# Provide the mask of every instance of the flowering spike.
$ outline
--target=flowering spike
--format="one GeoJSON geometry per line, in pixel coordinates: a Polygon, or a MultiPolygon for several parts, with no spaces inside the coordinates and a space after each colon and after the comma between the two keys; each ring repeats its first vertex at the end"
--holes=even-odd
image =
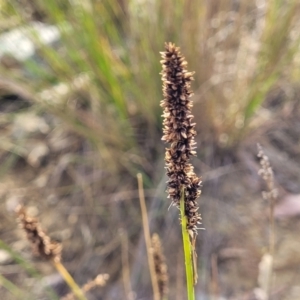
{"type": "Polygon", "coordinates": [[[165,260],[165,256],[164,256],[161,242],[160,238],[158,234],[154,233],[151,240],[153,255],[155,270],[156,275],[158,283],[160,298],[162,299],[166,299],[168,295],[169,289],[169,279],[167,267],[165,260]]]}
{"type": "Polygon", "coordinates": [[[52,241],[48,235],[43,231],[39,222],[36,218],[29,217],[24,206],[20,205],[16,208],[16,212],[21,226],[24,230],[26,232],[27,238],[31,244],[34,254],[39,255],[47,259],[51,259],[55,261],[55,262],[59,262],[61,259],[62,245],[56,241],[52,241]]]}
{"type": "Polygon", "coordinates": [[[167,191],[174,205],[179,206],[181,188],[184,187],[185,193],[185,213],[188,220],[187,229],[197,235],[197,225],[200,224],[201,216],[198,212],[198,206],[196,199],[200,196],[200,192],[201,179],[197,177],[193,170],[193,166],[189,163],[190,157],[196,155],[194,138],[196,134],[195,127],[195,123],[192,123],[193,116],[191,113],[192,102],[190,99],[192,92],[190,88],[193,72],[188,72],[186,68],[187,64],[178,47],[171,43],[166,43],[165,48],[165,52],[161,53],[163,59],[161,62],[163,68],[162,72],[163,92],[164,100],[162,100],[161,105],[164,109],[163,114],[163,135],[162,140],[170,144],[170,148],[166,148],[165,158],[167,174],[169,178],[167,185],[167,191]]]}

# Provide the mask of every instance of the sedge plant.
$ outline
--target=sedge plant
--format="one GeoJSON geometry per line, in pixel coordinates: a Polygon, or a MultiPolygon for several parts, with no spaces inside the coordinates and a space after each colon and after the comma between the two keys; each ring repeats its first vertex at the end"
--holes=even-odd
{"type": "MultiPolygon", "coordinates": [[[[20,226],[25,232],[34,254],[41,257],[50,262],[51,262],[70,288],[70,293],[59,299],[64,300],[87,300],[86,293],[98,286],[101,287],[105,286],[109,276],[108,274],[98,274],[94,279],[89,281],[80,288],[62,263],[61,260],[62,248],[62,244],[51,239],[42,228],[38,219],[31,217],[27,214],[26,208],[22,205],[17,205],[16,212],[20,226]]],[[[30,299],[33,297],[29,292],[25,291],[7,279],[2,275],[0,275],[0,284],[8,290],[17,299],[30,299]]],[[[3,248],[13,255],[17,262],[26,269],[27,272],[38,277],[38,275],[34,269],[29,264],[16,254],[13,253],[8,246],[6,246],[0,239],[0,248],[3,248]]],[[[51,299],[58,299],[58,296],[53,292],[47,291],[51,299]]]]}
{"type": "Polygon", "coordinates": [[[185,59],[181,54],[180,49],[170,42],[165,45],[165,52],[162,52],[162,68],[163,93],[164,99],[160,102],[164,110],[163,115],[164,119],[163,124],[163,135],[162,140],[170,144],[170,148],[166,148],[165,159],[168,179],[167,186],[168,197],[171,198],[173,205],[177,206],[180,210],[184,253],[185,261],[187,284],[187,292],[189,300],[195,299],[194,288],[197,276],[194,262],[196,254],[194,250],[195,241],[197,236],[197,227],[201,222],[201,216],[198,211],[199,207],[196,201],[200,194],[201,179],[194,172],[194,168],[189,161],[191,157],[196,154],[195,149],[196,142],[193,140],[196,134],[195,125],[192,121],[193,117],[191,110],[193,104],[191,100],[192,92],[190,88],[193,73],[187,71],[187,63],[185,59]]]}
{"type": "Polygon", "coordinates": [[[50,239],[50,237],[45,233],[40,224],[38,220],[29,216],[28,215],[25,208],[21,205],[17,207],[16,212],[21,226],[25,232],[28,240],[32,247],[33,253],[42,257],[47,260],[51,261],[57,270],[67,283],[77,299],[82,300],[87,300],[81,288],[77,284],[61,262],[62,245],[59,243],[50,239]]]}

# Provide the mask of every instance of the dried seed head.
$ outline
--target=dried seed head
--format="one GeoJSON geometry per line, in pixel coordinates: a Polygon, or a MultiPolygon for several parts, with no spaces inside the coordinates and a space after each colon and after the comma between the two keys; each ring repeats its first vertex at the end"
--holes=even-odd
{"type": "Polygon", "coordinates": [[[278,196],[278,192],[276,188],[275,187],[273,170],[270,164],[268,156],[264,153],[262,146],[259,144],[257,145],[258,149],[258,156],[260,160],[261,169],[259,169],[258,173],[262,178],[265,182],[268,191],[264,191],[263,190],[262,195],[265,200],[274,201],[277,197],[278,196]]]}
{"type": "MultiPolygon", "coordinates": [[[[96,278],[88,282],[83,286],[82,285],[81,290],[85,293],[93,289],[98,286],[102,287],[106,285],[108,278],[109,280],[109,275],[107,274],[99,274],[96,278]]],[[[68,294],[61,298],[60,300],[73,300],[77,299],[74,293],[68,293],[68,294]]]]}
{"type": "Polygon", "coordinates": [[[169,279],[167,270],[167,266],[165,262],[165,258],[163,254],[162,249],[160,238],[159,238],[158,234],[154,233],[152,236],[152,241],[151,239],[152,244],[153,256],[158,285],[160,295],[160,299],[164,299],[167,298],[168,293],[169,289],[168,287],[169,279]]]}
{"type": "Polygon", "coordinates": [[[51,259],[55,261],[60,261],[62,248],[61,244],[57,242],[51,240],[42,229],[39,222],[36,218],[29,217],[26,212],[26,210],[23,206],[19,205],[16,209],[17,216],[21,226],[24,230],[29,241],[32,247],[33,251],[35,255],[39,255],[47,259],[51,259]]]}
{"type": "Polygon", "coordinates": [[[201,216],[197,211],[198,205],[196,201],[200,194],[200,189],[201,181],[193,171],[193,166],[189,163],[190,157],[196,155],[194,138],[196,134],[195,127],[195,123],[192,123],[193,116],[191,113],[192,102],[190,99],[192,92],[190,88],[193,72],[188,72],[186,68],[187,64],[178,47],[171,43],[165,44],[165,52],[161,53],[163,60],[161,61],[163,69],[162,72],[163,92],[164,100],[161,101],[161,105],[164,109],[163,114],[163,135],[162,140],[172,145],[168,149],[167,147],[165,156],[166,168],[169,179],[167,183],[167,191],[174,205],[179,206],[181,188],[184,187],[185,191],[185,210],[188,220],[187,228],[197,235],[197,225],[201,223],[201,216]]]}

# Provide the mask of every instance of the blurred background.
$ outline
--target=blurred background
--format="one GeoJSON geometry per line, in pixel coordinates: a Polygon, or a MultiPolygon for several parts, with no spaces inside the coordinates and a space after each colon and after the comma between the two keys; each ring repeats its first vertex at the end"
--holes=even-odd
{"type": "Polygon", "coordinates": [[[300,3],[296,0],[213,0],[209,1],[149,0],[0,0],[0,246],[0,299],[23,299],[15,290],[15,286],[31,295],[31,299],[58,299],[69,291],[63,280],[49,263],[33,256],[29,245],[17,224],[13,211],[17,203],[25,203],[30,215],[38,217],[49,235],[63,244],[63,263],[80,286],[101,273],[108,273],[110,278],[106,286],[90,291],[88,299],[153,299],[144,239],[138,195],[136,174],[140,172],[143,176],[151,233],[157,232],[161,238],[169,274],[169,299],[186,299],[185,278],[178,210],[170,205],[165,192],[164,145],[162,141],[160,55],[165,42],[174,41],[188,61],[188,71],[195,71],[193,86],[194,114],[197,125],[198,156],[193,161],[196,172],[203,180],[202,194],[199,200],[205,231],[200,231],[197,239],[198,269],[197,299],[232,300],[265,300],[260,278],[264,275],[263,255],[268,251],[268,204],[260,195],[265,186],[258,174],[257,143],[262,145],[274,170],[279,202],[275,204],[276,232],[273,279],[270,296],[272,300],[300,300],[300,102],[300,3]],[[51,286],[57,296],[46,292],[51,286]]]}

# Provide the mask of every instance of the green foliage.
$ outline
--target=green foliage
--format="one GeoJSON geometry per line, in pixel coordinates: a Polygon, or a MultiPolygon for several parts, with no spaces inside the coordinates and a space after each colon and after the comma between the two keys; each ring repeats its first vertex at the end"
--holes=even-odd
{"type": "MultiPolygon", "coordinates": [[[[195,99],[201,120],[198,124],[202,132],[213,131],[215,140],[228,147],[241,139],[252,119],[272,87],[276,85],[288,68],[298,48],[299,38],[292,40],[289,35],[295,26],[297,11],[297,1],[271,1],[266,8],[257,8],[243,0],[236,9],[232,9],[229,2],[225,1],[221,4],[214,1],[207,3],[190,1],[93,1],[83,2],[79,1],[63,2],[52,0],[38,2],[37,9],[43,12],[45,21],[58,27],[62,35],[59,50],[43,45],[32,32],[32,37],[39,49],[39,53],[48,66],[44,69],[36,62],[31,61],[31,70],[39,80],[29,80],[25,83],[36,93],[55,84],[63,83],[76,94],[56,95],[57,101],[46,101],[40,97],[33,97],[46,109],[62,118],[75,130],[93,142],[100,149],[103,157],[111,165],[115,165],[115,157],[126,150],[141,154],[137,146],[140,143],[136,126],[141,126],[145,135],[150,138],[157,138],[157,130],[160,126],[160,116],[159,99],[161,98],[160,67],[157,55],[163,48],[165,41],[172,41],[179,45],[186,54],[189,64],[196,72],[196,89],[195,99]],[[76,105],[70,105],[71,96],[84,106],[84,110],[78,110],[76,105]],[[78,78],[85,78],[85,82],[78,87],[78,78]]],[[[18,2],[12,1],[15,15],[26,25],[29,21],[18,2]]],[[[131,164],[131,159],[127,157],[125,165],[131,164]]]]}
{"type": "Polygon", "coordinates": [[[273,1],[270,4],[266,17],[266,23],[262,37],[262,46],[258,58],[258,72],[249,90],[245,115],[246,120],[251,117],[263,102],[267,93],[278,80],[281,76],[286,66],[288,66],[295,53],[298,49],[300,38],[298,37],[294,40],[290,41],[289,33],[292,31],[295,19],[297,16],[297,1],[290,1],[289,5],[285,5],[284,1],[273,1]]]}

